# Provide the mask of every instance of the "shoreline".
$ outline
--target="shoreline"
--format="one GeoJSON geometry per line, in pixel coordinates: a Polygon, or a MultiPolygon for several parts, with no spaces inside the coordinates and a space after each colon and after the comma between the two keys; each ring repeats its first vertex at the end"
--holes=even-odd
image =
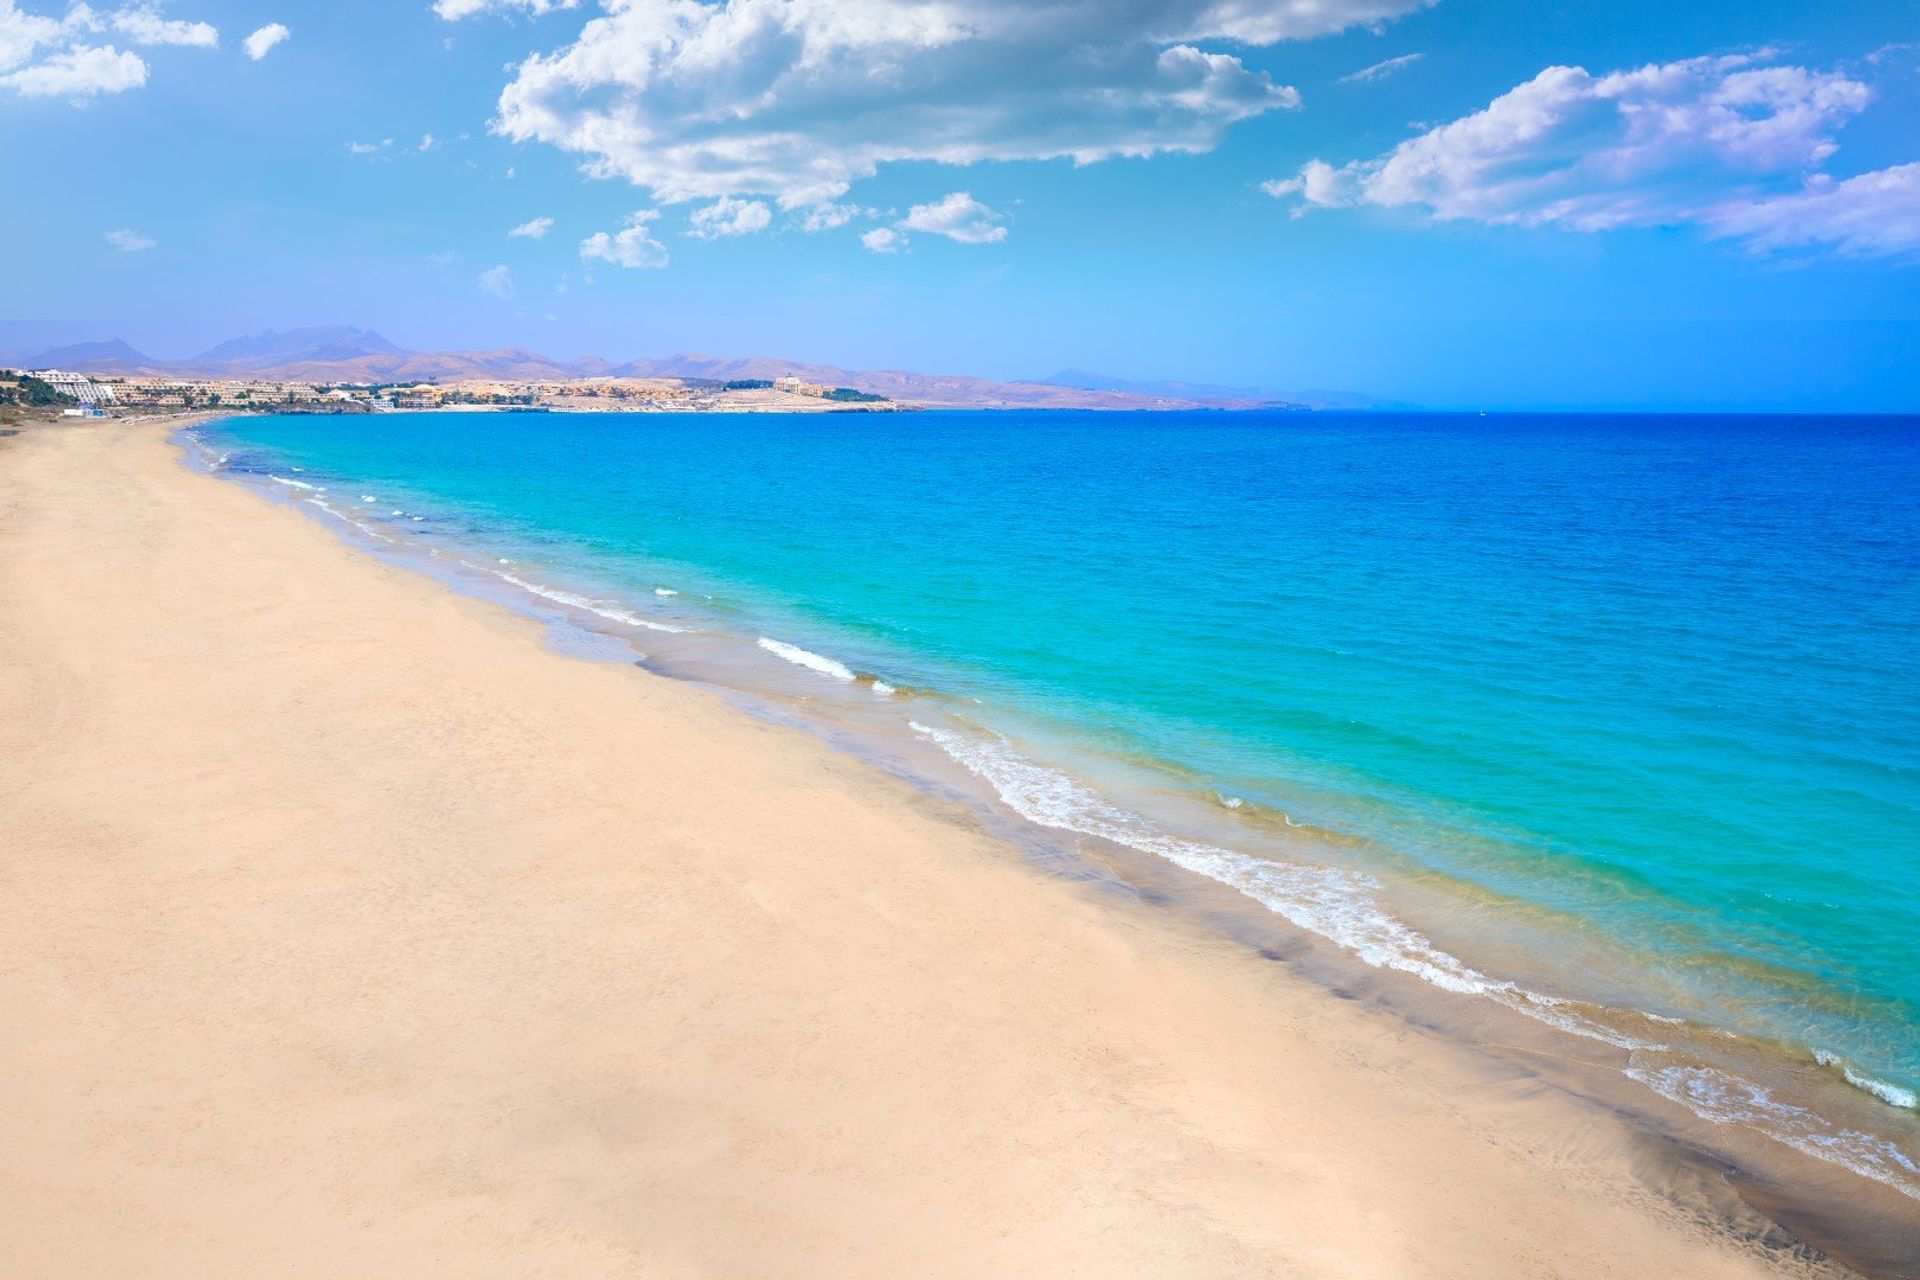
{"type": "Polygon", "coordinates": [[[1396,867],[1388,884],[1377,859],[1354,858],[1337,832],[1298,827],[1285,812],[1228,803],[1202,779],[1164,772],[1118,778],[1114,761],[1071,750],[1055,730],[952,695],[959,674],[914,668],[909,655],[868,648],[756,610],[680,609],[679,593],[634,585],[665,582],[727,600],[733,589],[690,565],[660,563],[633,577],[587,571],[588,549],[516,538],[442,508],[429,493],[376,502],[364,490],[388,491],[389,483],[325,470],[293,480],[282,463],[248,453],[202,463],[272,503],[292,503],[356,549],[541,622],[550,646],[575,655],[639,661],[646,669],[714,691],[752,714],[803,730],[924,791],[964,804],[980,827],[1016,845],[1048,872],[1087,879],[1293,966],[1320,987],[1365,999],[1405,1020],[1534,1073],[1724,1167],[1776,1221],[1839,1254],[1900,1272],[1920,1248],[1903,1195],[1914,1198],[1911,1119],[1878,1081],[1850,1074],[1844,1059],[1788,1041],[1663,1015],[1652,988],[1614,990],[1609,999],[1556,981],[1531,960],[1564,948],[1593,947],[1577,919],[1531,918],[1497,946],[1458,927],[1492,910],[1511,917],[1525,902],[1450,901],[1429,882],[1409,902],[1407,868],[1396,867]],[[1173,795],[1198,787],[1208,804],[1173,795]],[[892,689],[903,670],[918,688],[892,689]],[[796,637],[818,652],[769,636],[796,637]]]}
{"type": "MultiPolygon", "coordinates": [[[[1677,1054],[1668,1043],[1683,1026],[1635,1010],[1531,994],[1524,984],[1501,998],[1500,968],[1483,972],[1426,942],[1417,929],[1404,937],[1398,914],[1379,917],[1397,958],[1353,952],[1369,942],[1294,913],[1227,869],[1193,867],[1184,852],[1243,864],[1242,847],[1287,866],[1349,865],[1318,833],[1287,831],[1281,847],[1246,846],[1242,812],[1216,830],[1161,811],[1143,831],[1105,831],[1101,791],[1120,779],[1104,777],[1085,795],[1093,825],[1028,810],[1026,774],[1061,767],[1026,756],[1027,740],[1008,756],[1013,782],[952,749],[954,729],[973,746],[987,746],[995,731],[933,688],[908,691],[907,717],[862,691],[891,688],[832,659],[764,636],[761,624],[791,635],[774,619],[675,613],[673,635],[644,634],[646,654],[636,653],[634,629],[659,625],[612,581],[574,575],[571,554],[545,546],[499,545],[480,528],[457,534],[423,556],[407,536],[412,526],[382,521],[383,500],[364,512],[350,497],[383,485],[339,473],[289,480],[269,470],[229,470],[222,461],[214,470],[260,497],[294,506],[363,553],[540,622],[549,647],[578,656],[626,660],[711,691],[751,714],[802,730],[925,792],[964,804],[975,824],[1019,848],[1043,871],[1079,880],[1288,965],[1319,988],[1368,1003],[1520,1072],[1534,1074],[1721,1169],[1773,1221],[1871,1270],[1904,1275],[1919,1250],[1904,1202],[1882,1184],[1912,1169],[1898,1148],[1888,1148],[1881,1101],[1850,1080],[1842,1087],[1791,1044],[1742,1042],[1730,1060],[1712,1028],[1700,1028],[1677,1054]],[[323,481],[350,498],[321,497],[307,481],[323,481]],[[1844,1144],[1830,1161],[1817,1148],[1824,1137],[1844,1144]],[[1465,1000],[1451,977],[1466,980],[1481,999],[1465,1000]],[[1195,834],[1226,846],[1192,845],[1195,834]]],[[[1073,764],[1056,781],[1075,792],[1085,785],[1073,764]]],[[[893,672],[895,659],[869,652],[874,671],[893,672]]],[[[683,580],[690,567],[656,566],[670,580],[683,580]]]]}
{"type": "MultiPolygon", "coordinates": [[[[135,901],[184,914],[231,908],[253,923],[303,906],[184,838],[227,827],[304,893],[319,879],[401,937],[365,932],[397,994],[349,982],[310,1011],[240,954],[244,991],[320,1046],[303,1070],[402,1123],[404,1150],[364,1140],[345,1160],[390,1172],[396,1159],[434,1184],[414,1248],[446,1245],[446,1197],[461,1194],[532,1224],[558,1216],[611,1257],[738,1274],[1059,1272],[1064,1258],[1164,1259],[1154,1274],[1536,1274],[1555,1265],[1628,1274],[1767,1274],[1815,1270],[1726,1192],[1711,1169],[1530,1075],[1416,1029],[1367,1001],[1341,1001],[1243,947],[1013,859],[956,805],[916,792],[794,731],[747,719],[700,689],[613,664],[558,661],[529,621],[359,555],[316,523],[178,465],[160,427],[89,426],[31,431],[0,446],[0,467],[30,469],[0,521],[21,616],[0,616],[0,643],[29,676],[16,709],[49,749],[18,798],[31,836],[13,871],[52,915],[9,922],[18,940],[38,929],[54,960],[10,954],[49,999],[21,1010],[44,1034],[79,973],[138,987],[187,1023],[214,1023],[253,1068],[217,1160],[170,1097],[147,1093],[71,1045],[11,1071],[52,1119],[26,1134],[28,1159],[64,1154],[63,1178],[28,1177],[17,1154],[3,1165],[29,1246],[45,1251],[68,1184],[97,1188],[105,1174],[77,1132],[151,1108],[149,1145],[200,1177],[201,1198],[128,1197],[141,1211],[165,1204],[245,1271],[272,1242],[230,1239],[202,1215],[248,1196],[208,1170],[324,1171],[317,1135],[292,1126],[287,1159],[247,1150],[284,1119],[283,1039],[221,1020],[214,969],[191,966],[175,983],[117,969],[61,930],[99,910],[39,881],[31,856],[68,853],[76,831],[113,813],[103,847],[187,857],[192,874],[142,883],[135,901]],[[548,1035],[514,1041],[507,1073],[456,1055],[467,1091],[434,1074],[393,1095],[394,1043],[364,1033],[425,1025],[445,1052],[496,996],[540,1021],[548,1035]],[[513,932],[533,979],[507,966],[480,992],[454,950],[351,891],[369,876],[408,902],[467,908],[462,944],[487,949],[485,924],[513,932]],[[611,1179],[651,1211],[668,1207],[741,1234],[722,1259],[693,1237],[634,1241],[616,1213],[583,1227],[555,1185],[591,1194],[611,1179]],[[522,1080],[542,1082],[540,1143],[590,1131],[596,1141],[531,1168],[460,1144],[489,1126],[488,1098],[523,1116],[522,1080]],[[600,958],[648,959],[677,973],[692,995],[627,980],[621,965],[553,966],[581,938],[600,958]],[[336,839],[324,808],[367,814],[354,834],[420,859],[394,867],[336,839]],[[675,1078],[697,1124],[630,1094],[639,1067],[675,1078]],[[698,1050],[638,1048],[604,1009],[671,1026],[698,1050]],[[826,1199],[775,1174],[798,1167],[863,1171],[826,1199]],[[693,862],[618,857],[635,832],[658,833],[693,862]],[[707,967],[630,935],[634,922],[663,920],[707,967]],[[1053,1209],[1046,1219],[979,1190],[986,1179],[1015,1183],[1053,1209]],[[561,1122],[583,1091],[612,1104],[619,1124],[561,1122]],[[54,1065],[93,1079],[105,1117],[78,1108],[54,1065]],[[180,687],[148,690],[123,660],[159,657],[180,687]],[[118,498],[54,499],[107,470],[118,498]],[[694,1176],[634,1184],[635,1154],[694,1176]],[[769,976],[766,929],[806,961],[769,976]],[[515,893],[547,906],[546,933],[514,920],[515,893]],[[229,545],[231,581],[192,582],[229,545]],[[445,832],[412,817],[426,800],[444,807],[445,832]],[[798,1079],[770,1079],[768,1064],[798,1056],[798,1079]],[[125,602],[119,622],[86,621],[108,600],[125,602]],[[331,790],[303,798],[313,763],[331,790]],[[388,1017],[341,1020],[371,999],[388,1017]],[[488,848],[482,860],[451,842],[457,832],[488,848]],[[543,803],[555,785],[585,813],[543,803]],[[492,1157],[494,1180],[457,1176],[492,1157]],[[684,1075],[694,1057],[724,1085],[684,1075]],[[939,1042],[945,1062],[902,1031],[939,1042]],[[824,1110],[836,1124],[799,1135],[824,1110]]],[[[82,1026],[138,1025],[142,1010],[94,1001],[82,1026]]],[[[117,857],[89,869],[90,887],[116,889],[117,857]]],[[[275,934],[284,957],[312,961],[299,934],[275,934]]],[[[557,1275],[591,1258],[539,1252],[557,1275]]],[[[160,1058],[196,1062],[196,1045],[168,1043],[160,1058]]]]}

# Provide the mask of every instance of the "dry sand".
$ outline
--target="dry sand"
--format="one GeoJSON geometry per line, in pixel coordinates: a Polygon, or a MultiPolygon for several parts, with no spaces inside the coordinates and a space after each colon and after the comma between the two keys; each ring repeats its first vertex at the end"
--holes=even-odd
{"type": "Polygon", "coordinates": [[[0,445],[0,1272],[25,1277],[1636,1277],[1774,1276],[1801,1264],[1701,1225],[1661,1194],[1671,1163],[1609,1116],[1306,983],[1283,967],[1043,874],[948,810],[797,732],[752,721],[696,687],[547,652],[537,624],[358,554],[297,513],[182,467],[160,426],[39,427],[0,445]]]}

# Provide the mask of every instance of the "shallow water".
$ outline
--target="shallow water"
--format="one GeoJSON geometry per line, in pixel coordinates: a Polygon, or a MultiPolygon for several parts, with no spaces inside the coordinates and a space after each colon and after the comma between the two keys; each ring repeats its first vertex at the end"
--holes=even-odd
{"type": "MultiPolygon", "coordinates": [[[[1225,883],[1370,962],[1508,1005],[1639,1054],[1633,1077],[1703,1114],[1764,1111],[1724,1063],[1647,1051],[1665,1027],[1732,1032],[1871,1095],[1900,1124],[1920,1077],[1920,478],[1920,419],[945,413],[905,415],[402,415],[236,419],[211,436],[236,471],[270,476],[392,538],[489,549],[488,571],[634,631],[642,649],[714,632],[746,638],[729,663],[750,683],[755,661],[868,700],[920,742],[944,750],[1033,822],[1116,842],[1225,883]]],[[[1861,1142],[1862,1173],[1920,1191],[1910,1152],[1861,1142]]],[[[1787,1114],[1805,1102],[1770,1096],[1771,1119],[1831,1156],[1833,1128],[1787,1114]]]]}

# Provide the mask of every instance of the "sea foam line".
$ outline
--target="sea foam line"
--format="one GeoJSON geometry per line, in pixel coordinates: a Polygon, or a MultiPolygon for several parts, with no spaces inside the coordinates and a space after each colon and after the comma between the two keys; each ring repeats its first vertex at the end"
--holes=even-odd
{"type": "MultiPolygon", "coordinates": [[[[327,512],[343,522],[357,529],[366,536],[384,542],[392,543],[394,539],[376,530],[329,503],[325,499],[315,496],[303,500],[327,512]]],[[[324,492],[323,488],[316,492],[324,492]]]]}
{"type": "Polygon", "coordinates": [[[1718,1068],[1693,1065],[1649,1066],[1635,1063],[1626,1068],[1624,1074],[1709,1121],[1721,1124],[1740,1123],[1772,1140],[1875,1181],[1920,1200],[1920,1166],[1889,1139],[1850,1128],[1837,1128],[1813,1111],[1774,1098],[1765,1088],[1718,1068]]]}
{"type": "Polygon", "coordinates": [[[1372,966],[1408,973],[1448,991],[1490,997],[1569,1031],[1625,1049],[1665,1048],[1580,1019],[1563,1001],[1482,974],[1376,905],[1370,879],[1335,868],[1269,861],[1212,845],[1163,835],[1062,772],[1024,759],[1003,738],[971,738],[911,721],[910,726],[993,787],[1001,799],[1026,818],[1041,825],[1103,839],[1155,856],[1234,888],[1298,926],[1335,942],[1372,966]]]}
{"type": "Polygon", "coordinates": [[[789,662],[838,680],[850,682],[856,679],[855,673],[843,664],[833,659],[782,641],[761,636],[757,641],[759,647],[789,662]]]}
{"type": "Polygon", "coordinates": [[[637,628],[670,633],[685,633],[683,628],[642,618],[609,602],[596,600],[570,592],[541,585],[501,570],[488,570],[501,579],[534,595],[555,603],[582,609],[604,618],[637,628]]]}
{"type": "Polygon", "coordinates": [[[1741,1120],[1766,1137],[1920,1199],[1920,1168],[1889,1140],[1851,1129],[1835,1128],[1813,1112],[1774,1099],[1761,1087],[1718,1068],[1652,1064],[1671,1047],[1633,1037],[1582,1017],[1567,1001],[1480,973],[1380,907],[1370,891],[1375,881],[1338,869],[1272,861],[1161,833],[1065,774],[1021,757],[1003,737],[970,737],[909,720],[910,727],[994,788],[995,793],[1021,816],[1040,825],[1102,839],[1158,857],[1240,891],[1298,927],[1328,939],[1371,966],[1410,974],[1446,991],[1486,998],[1559,1030],[1628,1050],[1626,1075],[1715,1124],[1741,1120]]]}
{"type": "Polygon", "coordinates": [[[1876,1097],[1891,1106],[1909,1110],[1920,1108],[1920,1096],[1905,1088],[1858,1072],[1839,1055],[1825,1049],[1815,1048],[1812,1053],[1819,1064],[1831,1068],[1837,1068],[1848,1083],[1876,1097]]]}

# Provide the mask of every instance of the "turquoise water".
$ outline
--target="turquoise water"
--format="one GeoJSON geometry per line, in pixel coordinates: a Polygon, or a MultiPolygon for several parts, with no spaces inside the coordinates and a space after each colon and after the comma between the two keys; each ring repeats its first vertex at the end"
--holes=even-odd
{"type": "Polygon", "coordinates": [[[944,413],[904,415],[404,415],[241,419],[224,425],[235,467],[332,483],[380,518],[514,547],[515,561],[592,572],[643,608],[769,635],[991,716],[999,706],[1090,754],[1163,770],[1168,782],[1335,836],[1389,880],[1472,905],[1428,930],[1484,969],[1473,938],[1506,918],[1616,957],[1611,968],[1559,975],[1564,991],[1835,1055],[1896,1105],[1920,1074],[1920,420],[1834,418],[944,413]]]}

